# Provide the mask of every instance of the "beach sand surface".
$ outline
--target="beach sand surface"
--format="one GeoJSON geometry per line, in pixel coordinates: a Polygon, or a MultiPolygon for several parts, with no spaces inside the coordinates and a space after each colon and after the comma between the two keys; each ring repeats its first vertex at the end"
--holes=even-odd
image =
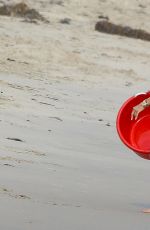
{"type": "Polygon", "coordinates": [[[22,18],[1,16],[0,21],[0,112],[0,200],[0,229],[5,230],[59,230],[92,230],[114,230],[140,229],[149,230],[150,226],[150,215],[142,213],[142,209],[150,207],[150,162],[139,157],[121,143],[116,131],[116,118],[119,108],[126,99],[137,93],[148,91],[150,83],[149,78],[150,43],[141,40],[101,33],[94,30],[95,23],[99,20],[99,16],[107,16],[114,23],[143,29],[150,32],[149,15],[150,6],[148,0],[136,1],[123,1],[119,0],[103,1],[79,1],[75,0],[59,1],[35,1],[31,0],[26,3],[41,13],[50,23],[39,22],[35,23],[27,22],[22,18]],[[68,24],[60,22],[67,18],[68,24]]]}

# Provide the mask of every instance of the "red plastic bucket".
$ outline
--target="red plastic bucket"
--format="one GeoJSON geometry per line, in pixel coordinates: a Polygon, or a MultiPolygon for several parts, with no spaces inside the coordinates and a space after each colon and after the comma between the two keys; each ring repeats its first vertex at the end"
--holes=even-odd
{"type": "Polygon", "coordinates": [[[141,157],[145,159],[150,160],[150,107],[145,108],[139,115],[137,120],[131,120],[131,113],[134,106],[135,106],[145,99],[149,97],[150,97],[150,91],[148,92],[139,94],[130,98],[126,101],[124,103],[121,107],[118,113],[116,121],[116,125],[119,137],[126,146],[131,149],[137,154],[141,157]]]}

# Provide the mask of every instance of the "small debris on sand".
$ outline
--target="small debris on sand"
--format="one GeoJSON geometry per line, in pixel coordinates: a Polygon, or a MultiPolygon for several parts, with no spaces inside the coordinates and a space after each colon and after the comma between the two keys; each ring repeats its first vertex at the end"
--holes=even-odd
{"type": "Polygon", "coordinates": [[[71,23],[71,19],[67,18],[63,18],[65,19],[61,19],[60,22],[60,23],[65,24],[70,24],[71,23]]]}
{"type": "Polygon", "coordinates": [[[37,24],[39,23],[35,20],[27,18],[26,17],[23,21],[22,19],[22,22],[29,23],[37,24]]]}
{"type": "Polygon", "coordinates": [[[139,29],[134,29],[128,26],[117,25],[106,20],[102,20],[102,21],[97,22],[95,26],[95,30],[101,32],[110,34],[114,34],[122,36],[126,36],[127,37],[139,39],[143,40],[150,41],[150,33],[147,32],[143,30],[139,29]]]}
{"type": "Polygon", "coordinates": [[[9,138],[9,137],[6,139],[11,140],[18,141],[19,142],[23,142],[21,139],[17,138],[9,138]]]}
{"type": "Polygon", "coordinates": [[[22,194],[19,195],[15,197],[17,198],[28,199],[32,199],[30,197],[22,194]]]}
{"type": "Polygon", "coordinates": [[[144,8],[146,8],[146,6],[142,4],[139,4],[139,7],[144,8]]]}
{"type": "Polygon", "coordinates": [[[109,17],[107,16],[99,15],[98,18],[101,19],[109,20],[109,17]]]}
{"type": "Polygon", "coordinates": [[[127,82],[126,81],[125,86],[129,87],[133,85],[132,82],[127,82]]]}
{"type": "Polygon", "coordinates": [[[3,165],[11,167],[16,167],[10,164],[6,163],[3,165]]]}
{"type": "Polygon", "coordinates": [[[10,61],[15,62],[15,60],[10,58],[7,58],[7,61],[10,61]]]}
{"type": "Polygon", "coordinates": [[[51,4],[53,4],[63,6],[63,1],[59,0],[51,0],[50,3],[51,4]]]}
{"type": "Polygon", "coordinates": [[[55,119],[59,121],[64,121],[60,118],[58,117],[54,117],[52,116],[48,118],[50,118],[55,119]]]}
{"type": "Polygon", "coordinates": [[[46,23],[48,23],[50,22],[37,11],[37,10],[29,8],[29,7],[26,3],[22,2],[15,4],[9,4],[5,5],[4,3],[4,5],[0,7],[0,15],[10,16],[17,17],[22,17],[26,19],[31,20],[32,23],[32,20],[38,20],[42,21],[46,23]]]}

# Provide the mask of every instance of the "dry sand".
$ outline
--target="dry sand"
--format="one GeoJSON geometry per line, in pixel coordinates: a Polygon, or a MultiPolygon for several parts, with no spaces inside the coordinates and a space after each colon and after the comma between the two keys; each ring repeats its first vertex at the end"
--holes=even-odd
{"type": "Polygon", "coordinates": [[[150,230],[150,215],[141,213],[142,208],[150,207],[150,162],[139,157],[126,148],[120,141],[117,135],[115,125],[116,116],[119,108],[126,99],[135,93],[149,89],[150,85],[149,77],[150,43],[139,40],[101,33],[94,31],[95,24],[98,20],[99,15],[108,16],[113,22],[127,25],[137,28],[141,28],[150,32],[149,15],[150,6],[148,1],[125,1],[113,0],[101,1],[95,0],[37,1],[29,0],[28,4],[37,10],[51,22],[47,24],[42,22],[34,23],[26,23],[20,18],[0,16],[0,90],[1,94],[0,103],[1,114],[0,123],[0,229],[5,230],[101,230],[112,229],[116,230],[139,229],[150,230]],[[71,20],[68,25],[59,22],[67,17],[71,20]]]}

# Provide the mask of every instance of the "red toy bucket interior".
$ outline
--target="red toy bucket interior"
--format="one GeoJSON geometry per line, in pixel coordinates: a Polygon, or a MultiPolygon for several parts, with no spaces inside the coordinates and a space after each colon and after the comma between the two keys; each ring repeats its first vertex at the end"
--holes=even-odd
{"type": "Polygon", "coordinates": [[[142,93],[137,95],[130,98],[123,104],[118,113],[117,120],[116,119],[117,130],[120,138],[125,145],[132,150],[141,157],[150,160],[150,107],[144,109],[139,115],[137,119],[138,120],[131,120],[131,113],[134,106],[135,106],[147,98],[150,97],[150,92],[146,92],[148,93],[142,93]]]}

